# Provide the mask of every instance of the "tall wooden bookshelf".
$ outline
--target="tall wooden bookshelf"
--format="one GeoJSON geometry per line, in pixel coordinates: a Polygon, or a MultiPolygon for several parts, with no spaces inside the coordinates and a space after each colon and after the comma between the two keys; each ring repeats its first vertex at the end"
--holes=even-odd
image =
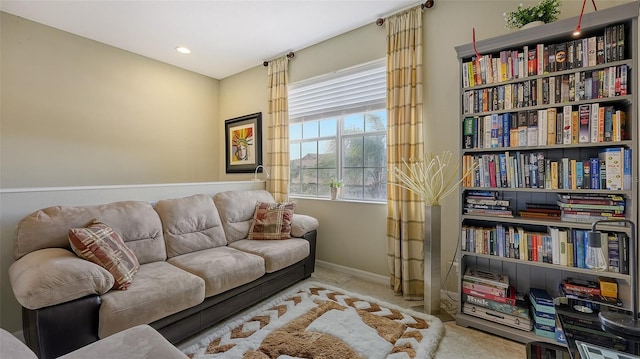
{"type": "MultiPolygon", "coordinates": [[[[486,55],[503,60],[508,66],[517,66],[516,70],[497,69],[485,64],[485,81],[469,80],[469,61],[474,68],[482,69],[482,64],[475,62],[476,53],[472,43],[456,47],[460,67],[460,122],[461,156],[498,159],[503,153],[506,157],[534,153],[542,156],[547,175],[551,174],[547,162],[562,162],[563,157],[581,162],[596,157],[605,149],[618,148],[630,150],[631,183],[620,189],[594,189],[570,183],[563,183],[557,189],[544,178],[540,188],[532,188],[531,178],[528,183],[498,176],[497,182],[483,181],[481,186],[476,178],[461,188],[460,239],[458,254],[459,294],[460,305],[456,318],[457,325],[475,328],[525,343],[536,341],[555,342],[530,331],[524,331],[466,314],[462,310],[463,299],[462,276],[468,266],[508,274],[511,283],[519,293],[528,293],[532,287],[545,289],[553,296],[559,296],[559,284],[567,277],[596,280],[599,275],[614,278],[618,283],[620,299],[627,309],[630,305],[630,278],[628,274],[609,272],[595,272],[590,269],[510,257],[504,253],[486,253],[468,248],[463,230],[466,225],[493,228],[498,225],[520,227],[530,231],[548,232],[550,227],[570,231],[591,229],[591,223],[544,218],[526,218],[519,215],[529,203],[555,204],[559,195],[615,195],[623,197],[625,202],[624,217],[639,224],[639,196],[638,181],[640,127],[638,123],[638,16],[640,12],[640,2],[633,2],[583,15],[582,34],[576,38],[572,34],[578,22],[577,17],[554,22],[530,29],[513,31],[505,35],[477,42],[476,47],[479,54],[487,61],[486,55]],[[601,142],[596,137],[587,141],[549,141],[549,135],[544,143],[534,145],[496,140],[483,132],[477,135],[477,124],[492,116],[504,119],[522,112],[541,114],[540,110],[555,108],[557,113],[570,112],[571,122],[575,123],[573,112],[588,108],[609,108],[626,113],[626,137],[601,142]],[[500,217],[484,213],[467,214],[465,196],[473,191],[492,191],[498,193],[499,199],[509,199],[513,217],[500,217]],[[623,51],[614,58],[611,52],[600,54],[596,46],[596,63],[591,62],[586,54],[583,65],[577,59],[578,43],[587,45],[590,38],[604,37],[613,27],[624,36],[623,51]],[[612,96],[603,96],[592,83],[604,72],[617,78],[626,71],[626,90],[621,91],[612,84],[612,96]],[[527,54],[523,54],[525,62],[521,67],[517,53],[537,49],[543,58],[541,72],[529,73],[527,54]],[[559,97],[551,99],[556,93],[545,93],[552,81],[562,87],[564,78],[569,78],[569,96],[564,98],[562,89],[559,97]],[[535,87],[524,100],[511,93],[512,102],[508,104],[504,92],[518,88],[519,93],[535,82],[535,87]],[[559,51],[565,45],[564,64],[553,64],[557,58],[550,58],[544,49],[559,51]],[[476,117],[476,125],[471,140],[465,134],[465,119],[476,117]],[[585,77],[591,77],[591,92],[587,94],[582,86],[585,77]],[[495,82],[490,82],[489,68],[496,77],[495,82]],[[477,96],[490,98],[485,104],[477,96]],[[544,65],[545,56],[553,65],[544,65]],[[606,57],[603,62],[597,60],[599,55],[606,57]],[[567,48],[570,44],[573,51],[569,54],[567,48]],[[511,61],[505,54],[511,52],[511,61]]],[[[619,226],[606,226],[598,225],[598,229],[616,233],[630,230],[619,226]]],[[[604,45],[603,52],[611,51],[604,45]]],[[[544,142],[544,136],[537,138],[544,142]]]]}

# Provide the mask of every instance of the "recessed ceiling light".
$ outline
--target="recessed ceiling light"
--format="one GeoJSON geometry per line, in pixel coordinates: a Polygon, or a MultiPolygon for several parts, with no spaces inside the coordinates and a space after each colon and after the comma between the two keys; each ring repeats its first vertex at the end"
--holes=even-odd
{"type": "Polygon", "coordinates": [[[177,47],[176,46],[176,51],[181,52],[179,53],[187,54],[191,53],[191,50],[185,47],[181,46],[177,47]]]}

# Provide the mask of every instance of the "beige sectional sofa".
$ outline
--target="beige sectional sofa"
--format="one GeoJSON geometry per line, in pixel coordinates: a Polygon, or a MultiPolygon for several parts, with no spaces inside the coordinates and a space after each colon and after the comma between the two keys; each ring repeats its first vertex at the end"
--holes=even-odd
{"type": "Polygon", "coordinates": [[[160,200],[155,203],[128,201],[81,207],[48,207],[35,212],[21,220],[17,228],[14,256],[16,260],[8,271],[14,295],[23,308],[23,327],[26,344],[41,358],[53,358],[110,335],[141,324],[150,324],[173,344],[255,303],[298,281],[310,276],[314,269],[317,219],[294,213],[291,225],[291,240],[246,240],[252,222],[257,201],[274,202],[273,197],[264,190],[220,192],[214,195],[198,195],[182,198],[160,200]],[[116,231],[135,255],[140,266],[127,290],[112,289],[115,278],[104,268],[79,257],[70,249],[68,229],[83,227],[95,217],[116,231]]]}

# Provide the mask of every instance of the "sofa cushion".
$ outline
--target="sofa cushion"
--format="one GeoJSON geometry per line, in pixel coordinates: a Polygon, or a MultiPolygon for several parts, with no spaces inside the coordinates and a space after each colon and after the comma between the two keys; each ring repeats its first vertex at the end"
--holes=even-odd
{"type": "Polygon", "coordinates": [[[213,199],[221,218],[226,238],[228,243],[247,238],[248,232],[254,216],[256,202],[275,202],[271,194],[264,190],[248,190],[246,191],[232,191],[220,192],[214,195],[213,199]]]}
{"type": "Polygon", "coordinates": [[[291,233],[292,237],[296,237],[300,238],[306,233],[315,230],[319,227],[319,223],[317,219],[313,217],[306,215],[298,214],[294,214],[293,217],[291,227],[291,233]]]}
{"type": "Polygon", "coordinates": [[[154,262],[141,265],[135,280],[126,291],[111,291],[101,296],[102,301],[99,314],[99,337],[102,338],[137,325],[150,323],[201,303],[204,299],[205,286],[204,280],[196,276],[166,262],[154,262]]]}
{"type": "Polygon", "coordinates": [[[91,219],[98,218],[119,233],[126,244],[134,253],[140,264],[166,260],[165,244],[162,233],[162,226],[159,216],[149,203],[138,201],[121,201],[102,205],[90,206],[60,206],[44,208],[29,215],[20,221],[17,228],[14,252],[14,258],[17,259],[35,250],[54,247],[69,249],[68,230],[72,228],[84,227],[91,219]]]}
{"type": "Polygon", "coordinates": [[[163,226],[168,258],[196,251],[223,246],[227,244],[218,212],[211,197],[207,195],[196,195],[188,197],[175,199],[161,200],[156,203],[155,208],[161,219],[163,226]]]}
{"type": "Polygon", "coordinates": [[[178,267],[196,275],[204,279],[205,283],[205,297],[209,297],[250,282],[261,277],[265,274],[265,262],[262,257],[231,248],[225,246],[191,253],[175,257],[169,259],[168,262],[178,267]]]}
{"type": "Polygon", "coordinates": [[[50,248],[39,250],[29,253],[12,264],[8,271],[10,283],[14,294],[17,300],[23,307],[33,310],[62,303],[93,294],[102,294],[108,292],[114,285],[114,277],[105,269],[93,263],[78,257],[68,250],[60,248],[50,248]]]}
{"type": "Polygon", "coordinates": [[[84,359],[91,358],[114,359],[129,359],[138,358],[161,359],[187,359],[188,357],[168,341],[158,332],[148,325],[139,325],[105,338],[69,353],[58,358],[59,359],[84,359]]]}
{"type": "Polygon", "coordinates": [[[248,239],[270,239],[275,240],[291,238],[291,223],[294,212],[295,204],[290,202],[285,203],[265,202],[256,202],[254,217],[248,233],[248,239]]]}
{"type": "Polygon", "coordinates": [[[259,241],[251,240],[244,240],[236,241],[228,246],[242,251],[260,256],[265,260],[265,266],[266,272],[271,273],[298,262],[309,256],[310,252],[309,241],[299,238],[291,238],[293,239],[283,241],[281,240],[263,240],[259,241]]]}
{"type": "Polygon", "coordinates": [[[16,337],[4,329],[0,328],[0,358],[17,359],[38,359],[34,352],[31,351],[27,345],[26,345],[16,337]]]}
{"type": "Polygon", "coordinates": [[[98,220],[94,219],[84,228],[73,228],[69,230],[69,241],[74,252],[80,257],[90,261],[108,270],[113,276],[115,280],[114,288],[122,290],[126,290],[132,282],[133,278],[139,267],[139,264],[135,255],[124,243],[121,237],[111,228],[98,220]]]}

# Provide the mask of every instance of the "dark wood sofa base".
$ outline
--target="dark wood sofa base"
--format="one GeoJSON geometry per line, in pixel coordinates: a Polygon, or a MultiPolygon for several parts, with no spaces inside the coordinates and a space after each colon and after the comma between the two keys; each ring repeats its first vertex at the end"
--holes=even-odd
{"type": "MultiPolygon", "coordinates": [[[[315,252],[317,231],[313,230],[303,237],[310,242],[310,254],[306,259],[273,273],[268,273],[254,281],[212,297],[207,298],[198,305],[148,324],[173,344],[177,343],[245,309],[298,282],[311,276],[315,267],[315,252]]],[[[56,358],[98,340],[99,312],[101,301],[99,296],[93,295],[57,305],[34,310],[22,308],[24,341],[40,359],[56,358]]]]}

